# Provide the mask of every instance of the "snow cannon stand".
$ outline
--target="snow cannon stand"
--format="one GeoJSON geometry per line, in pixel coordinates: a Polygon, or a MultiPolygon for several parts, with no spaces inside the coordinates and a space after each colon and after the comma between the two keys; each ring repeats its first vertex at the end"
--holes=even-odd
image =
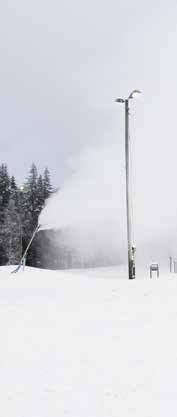
{"type": "Polygon", "coordinates": [[[20,261],[19,264],[11,273],[17,273],[21,268],[22,267],[23,267],[23,271],[24,271],[26,263],[27,254],[30,247],[36,235],[40,228],[40,225],[37,225],[37,226],[33,232],[32,236],[28,244],[20,261]]]}

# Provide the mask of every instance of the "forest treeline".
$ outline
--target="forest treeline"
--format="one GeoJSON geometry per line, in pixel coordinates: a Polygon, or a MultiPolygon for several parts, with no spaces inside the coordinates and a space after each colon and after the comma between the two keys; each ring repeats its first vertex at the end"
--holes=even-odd
{"type": "MultiPolygon", "coordinates": [[[[0,167],[0,265],[18,265],[25,250],[38,223],[39,216],[43,208],[46,201],[52,193],[56,192],[51,184],[50,171],[46,168],[41,176],[38,172],[37,167],[33,163],[24,184],[18,185],[14,176],[10,176],[6,164],[1,164],[0,167]]],[[[26,265],[35,267],[51,269],[79,268],[108,265],[114,263],[114,260],[105,254],[94,251],[90,257],[81,256],[77,251],[77,245],[75,246],[71,239],[73,231],[67,228],[58,230],[39,230],[34,239],[31,245],[26,258],[26,265]]]]}
{"type": "MultiPolygon", "coordinates": [[[[0,167],[0,265],[7,265],[18,264],[32,234],[34,229],[37,225],[39,215],[44,205],[46,200],[54,190],[51,184],[50,172],[47,167],[42,174],[38,174],[37,167],[33,164],[23,185],[18,186],[15,177],[9,175],[8,169],[6,164],[1,164],[0,167]]],[[[32,266],[41,266],[40,240],[37,236],[29,251],[27,258],[27,265],[32,266]]]]}

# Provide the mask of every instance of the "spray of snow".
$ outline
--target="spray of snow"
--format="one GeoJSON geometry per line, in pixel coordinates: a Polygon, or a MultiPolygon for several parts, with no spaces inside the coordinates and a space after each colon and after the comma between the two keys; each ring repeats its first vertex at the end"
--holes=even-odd
{"type": "MultiPolygon", "coordinates": [[[[44,229],[59,229],[66,232],[68,246],[74,247],[79,255],[87,259],[97,253],[119,262],[126,259],[126,239],[125,174],[124,145],[123,140],[121,144],[106,144],[96,149],[88,149],[72,162],[73,173],[59,192],[50,198],[40,216],[40,223],[44,229]]],[[[167,158],[163,156],[157,161],[152,154],[149,159],[144,153],[133,154],[133,220],[134,238],[137,248],[137,259],[154,260],[153,257],[167,257],[171,255],[175,256],[176,240],[176,225],[177,199],[174,192],[174,165],[167,169],[167,158]]]]}

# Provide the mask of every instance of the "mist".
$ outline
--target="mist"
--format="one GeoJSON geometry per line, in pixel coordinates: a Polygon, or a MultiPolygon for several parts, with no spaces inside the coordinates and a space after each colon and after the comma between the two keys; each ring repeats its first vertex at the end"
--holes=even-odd
{"type": "MultiPolygon", "coordinates": [[[[69,163],[72,174],[63,185],[60,191],[49,199],[40,217],[39,222],[43,229],[52,229],[62,231],[66,246],[73,249],[82,260],[87,261],[101,258],[103,264],[127,263],[126,211],[125,200],[125,162],[124,139],[121,135],[118,141],[110,143],[109,137],[102,146],[87,149],[69,163]]],[[[155,147],[153,153],[147,153],[147,147],[140,152],[136,153],[137,140],[131,144],[132,150],[132,197],[133,238],[136,248],[136,260],[139,265],[143,265],[149,262],[156,261],[167,264],[169,255],[177,256],[177,232],[176,221],[177,205],[176,180],[177,175],[176,156],[171,154],[171,150],[165,153],[158,154],[155,147]]],[[[61,238],[57,245],[61,244],[61,238]]]]}

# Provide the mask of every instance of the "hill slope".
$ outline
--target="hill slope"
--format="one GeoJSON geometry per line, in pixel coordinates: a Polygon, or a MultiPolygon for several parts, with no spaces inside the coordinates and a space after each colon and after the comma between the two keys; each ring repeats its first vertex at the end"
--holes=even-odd
{"type": "Polygon", "coordinates": [[[1,397],[0,414],[4,417],[104,417],[132,417],[166,417],[167,413],[172,417],[177,415],[177,280],[175,275],[164,276],[159,279],[145,279],[130,281],[121,278],[123,271],[113,268],[85,271],[45,271],[28,268],[24,273],[10,274],[11,267],[0,268],[0,326],[1,332],[0,355],[1,368],[0,377],[1,397]]]}

